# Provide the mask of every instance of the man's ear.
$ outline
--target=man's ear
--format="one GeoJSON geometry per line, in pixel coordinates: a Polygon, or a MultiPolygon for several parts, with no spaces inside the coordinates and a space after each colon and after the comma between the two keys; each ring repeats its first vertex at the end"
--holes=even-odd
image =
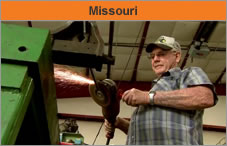
{"type": "Polygon", "coordinates": [[[181,52],[176,52],[176,62],[179,63],[181,59],[181,52]]]}

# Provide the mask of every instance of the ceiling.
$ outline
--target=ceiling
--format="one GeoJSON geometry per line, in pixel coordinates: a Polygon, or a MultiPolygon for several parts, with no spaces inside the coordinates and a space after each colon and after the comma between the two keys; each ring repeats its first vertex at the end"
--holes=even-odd
{"type": "MultiPolygon", "coordinates": [[[[111,78],[114,80],[122,80],[131,81],[133,72],[135,66],[137,55],[141,56],[140,57],[137,69],[136,81],[152,81],[156,77],[153,71],[152,71],[150,62],[145,51],[145,46],[149,43],[156,40],[159,36],[163,35],[175,37],[177,41],[181,44],[182,48],[182,57],[181,62],[179,66],[181,67],[183,61],[188,50],[199,27],[201,22],[197,21],[172,21],[174,22],[166,21],[150,21],[149,27],[147,31],[147,35],[145,39],[144,46],[141,54],[138,54],[139,46],[141,42],[143,32],[144,28],[146,22],[142,21],[115,21],[114,24],[113,50],[113,54],[116,58],[115,63],[111,69],[111,78]]],[[[212,82],[215,83],[225,69],[226,65],[226,22],[218,22],[216,27],[213,32],[210,36],[208,40],[208,45],[212,50],[209,55],[204,58],[195,58],[187,57],[186,63],[184,67],[195,66],[201,67],[207,74],[212,82]]],[[[108,44],[109,38],[109,28],[110,22],[97,21],[97,25],[105,43],[108,44]]],[[[105,78],[106,71],[107,67],[104,65],[102,72],[97,74],[97,78],[101,79],[105,78]]],[[[219,83],[226,83],[225,73],[219,83]]],[[[108,46],[106,46],[105,51],[107,54],[108,50],[108,46]]]]}
{"type": "MultiPolygon", "coordinates": [[[[152,70],[150,61],[147,57],[145,50],[146,45],[151,42],[156,40],[159,36],[163,35],[175,37],[182,47],[182,58],[179,67],[185,68],[191,66],[201,67],[207,74],[210,79],[213,83],[224,84],[226,83],[226,74],[225,70],[226,66],[226,21],[218,22],[211,33],[207,37],[207,43],[210,50],[209,54],[205,57],[193,58],[187,55],[189,49],[193,41],[198,35],[199,30],[205,22],[195,21],[117,21],[111,22],[113,27],[110,28],[110,21],[96,21],[101,36],[105,42],[104,53],[108,54],[109,45],[111,34],[113,34],[112,47],[112,54],[115,58],[115,64],[111,66],[110,74],[109,75],[111,79],[119,81],[136,81],[149,82],[155,79],[156,76],[152,70]],[[114,31],[111,33],[110,29],[114,31]]],[[[52,32],[53,32],[69,23],[71,21],[32,21],[32,27],[48,28],[52,32]]],[[[102,72],[94,71],[96,79],[101,80],[107,78],[107,65],[103,65],[102,72]]],[[[81,67],[72,67],[72,69],[85,75],[88,69],[81,67]]],[[[11,23],[28,26],[28,21],[7,21],[6,23],[11,23]]]]}

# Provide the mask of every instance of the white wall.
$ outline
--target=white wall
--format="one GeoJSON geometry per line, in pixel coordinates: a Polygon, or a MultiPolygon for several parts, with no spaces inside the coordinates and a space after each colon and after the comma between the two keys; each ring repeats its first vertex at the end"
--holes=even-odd
{"type": "Polygon", "coordinates": [[[212,125],[225,126],[226,126],[226,97],[224,96],[219,96],[218,99],[219,99],[217,105],[211,108],[207,108],[204,113],[203,120],[204,124],[212,125]]]}
{"type": "MultiPolygon", "coordinates": [[[[217,145],[217,143],[223,138],[226,139],[225,136],[226,138],[226,133],[224,132],[220,132],[208,131],[204,131],[203,134],[204,141],[204,145],[217,145]]],[[[218,144],[219,145],[223,145],[224,142],[226,142],[226,140],[222,140],[221,143],[218,144]]]]}

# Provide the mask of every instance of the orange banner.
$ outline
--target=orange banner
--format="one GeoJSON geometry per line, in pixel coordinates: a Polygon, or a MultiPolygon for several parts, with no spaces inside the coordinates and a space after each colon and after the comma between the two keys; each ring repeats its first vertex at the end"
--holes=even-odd
{"type": "Polygon", "coordinates": [[[226,20],[226,1],[1,1],[1,20],[226,20]]]}

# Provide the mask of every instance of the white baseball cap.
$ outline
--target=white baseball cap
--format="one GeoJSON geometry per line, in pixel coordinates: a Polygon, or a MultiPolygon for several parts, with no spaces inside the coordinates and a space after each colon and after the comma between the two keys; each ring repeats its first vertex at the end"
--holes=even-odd
{"type": "Polygon", "coordinates": [[[163,36],[161,36],[153,43],[148,44],[146,48],[146,52],[152,52],[152,51],[155,47],[159,47],[163,49],[168,50],[174,51],[181,52],[181,48],[180,44],[176,41],[175,42],[175,38],[166,36],[161,35],[163,36]]]}

